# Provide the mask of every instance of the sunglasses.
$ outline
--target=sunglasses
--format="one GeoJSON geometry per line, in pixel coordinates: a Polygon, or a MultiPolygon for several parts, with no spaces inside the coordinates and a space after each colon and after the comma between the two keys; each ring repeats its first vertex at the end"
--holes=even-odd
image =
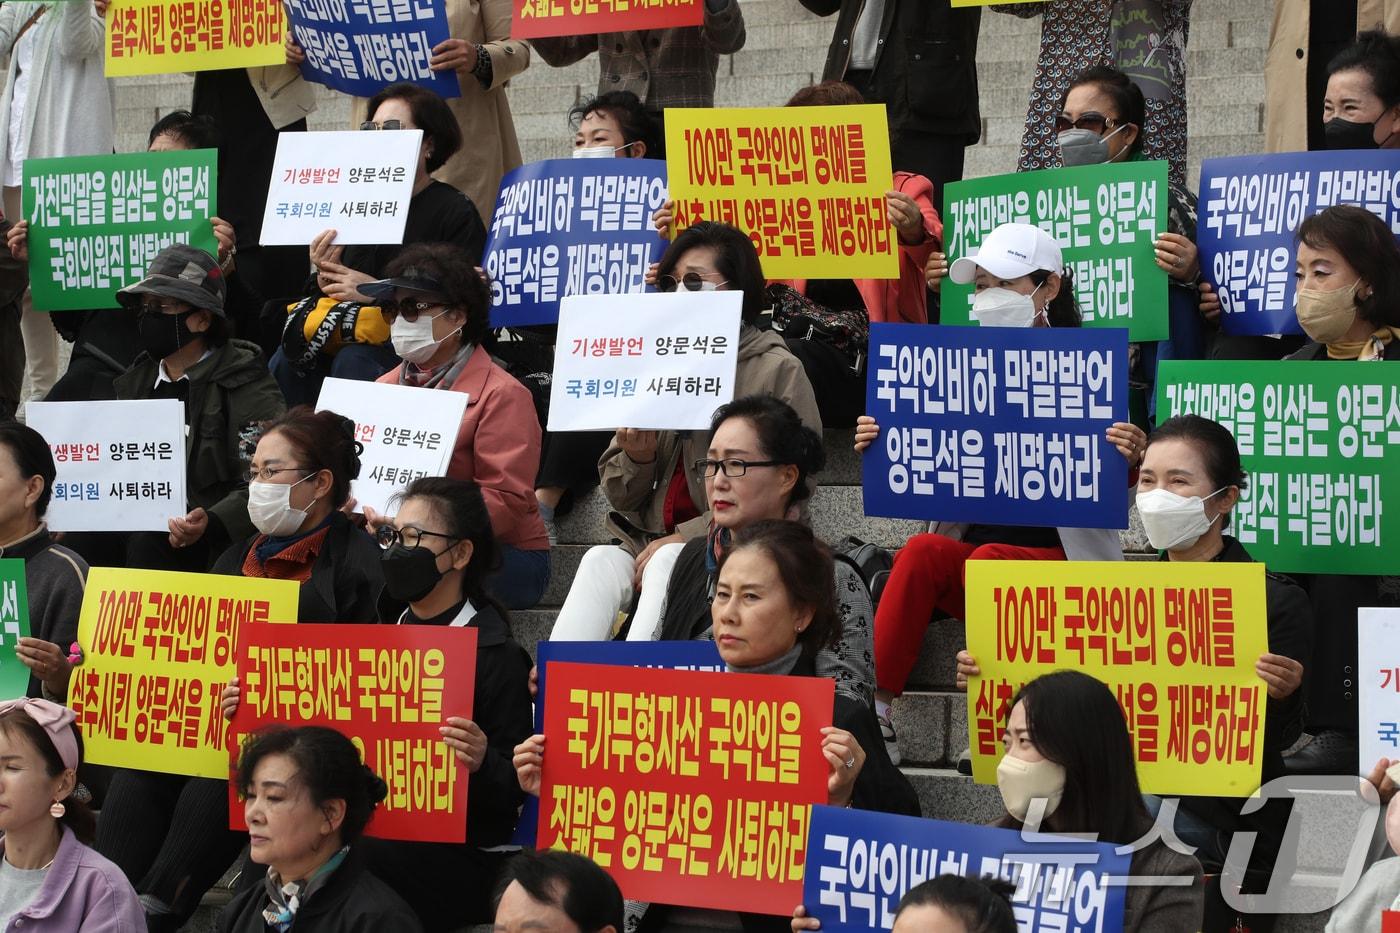
{"type": "Polygon", "coordinates": [[[1094,112],[1086,112],[1077,119],[1072,121],[1066,115],[1062,114],[1056,117],[1055,126],[1056,132],[1064,132],[1072,128],[1089,130],[1097,134],[1102,135],[1106,129],[1116,125],[1116,121],[1094,112]]]}
{"type": "Polygon", "coordinates": [[[140,315],[161,314],[170,315],[181,314],[191,309],[191,306],[184,302],[174,299],[152,300],[148,299],[142,301],[137,308],[140,315]]]}
{"type": "Polygon", "coordinates": [[[363,131],[382,130],[399,130],[404,128],[403,121],[396,119],[389,119],[381,123],[371,120],[366,120],[360,124],[359,129],[363,131]]]}
{"type": "Polygon", "coordinates": [[[431,310],[446,307],[442,301],[430,301],[415,299],[404,299],[399,301],[387,300],[380,303],[380,309],[383,316],[389,323],[401,316],[406,321],[410,323],[416,322],[420,314],[425,314],[431,310]]]}
{"type": "Polygon", "coordinates": [[[659,276],[658,287],[662,292],[671,292],[681,288],[690,292],[708,291],[715,290],[722,285],[728,285],[727,280],[719,282],[714,282],[704,278],[701,274],[694,272],[688,272],[678,278],[670,275],[659,276]]]}

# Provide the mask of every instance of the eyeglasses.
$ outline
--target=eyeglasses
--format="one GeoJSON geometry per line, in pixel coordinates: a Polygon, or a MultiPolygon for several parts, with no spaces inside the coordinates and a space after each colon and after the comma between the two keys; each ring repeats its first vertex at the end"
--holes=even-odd
{"type": "Polygon", "coordinates": [[[1057,133],[1066,131],[1072,128],[1089,130],[1101,136],[1109,127],[1117,125],[1117,121],[1095,112],[1086,112],[1072,122],[1067,115],[1061,114],[1056,117],[1055,128],[1057,133]]]}
{"type": "Polygon", "coordinates": [[[669,275],[660,276],[658,280],[658,286],[662,292],[674,292],[678,287],[682,287],[687,291],[692,292],[716,290],[719,286],[728,284],[727,280],[718,282],[711,281],[703,277],[700,273],[692,272],[687,272],[679,278],[669,275]]]}
{"type": "Polygon", "coordinates": [[[776,460],[750,461],[735,458],[723,459],[725,460],[701,459],[694,461],[693,468],[700,476],[707,478],[714,477],[722,470],[727,478],[743,477],[750,468],[789,465],[785,462],[776,460]]]}
{"type": "Polygon", "coordinates": [[[380,122],[371,120],[366,120],[360,124],[359,129],[363,131],[386,130],[399,130],[404,128],[403,121],[396,119],[391,119],[380,122]]]}
{"type": "Polygon", "coordinates": [[[388,322],[392,323],[397,317],[402,316],[404,320],[410,323],[416,322],[420,314],[424,314],[435,308],[446,308],[442,302],[433,302],[414,299],[406,299],[399,301],[385,301],[380,304],[381,313],[388,322]]]}
{"type": "Polygon", "coordinates": [[[165,314],[170,315],[183,313],[191,309],[190,305],[177,299],[147,299],[140,303],[138,310],[141,315],[158,314],[165,314]]]}
{"type": "Polygon", "coordinates": [[[427,531],[410,526],[400,529],[388,524],[380,525],[375,534],[376,541],[384,550],[401,543],[405,548],[414,548],[423,546],[422,541],[423,537],[437,537],[455,541],[461,540],[460,537],[446,534],[427,531]]]}
{"type": "Polygon", "coordinates": [[[308,468],[294,467],[274,467],[268,466],[260,469],[250,469],[247,475],[249,482],[269,482],[275,476],[287,472],[303,472],[308,473],[316,472],[308,468]]]}

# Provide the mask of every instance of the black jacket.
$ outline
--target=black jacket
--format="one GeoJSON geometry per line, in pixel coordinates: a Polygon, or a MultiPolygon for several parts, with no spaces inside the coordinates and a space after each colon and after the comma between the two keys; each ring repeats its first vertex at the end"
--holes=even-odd
{"type": "MultiPolygon", "coordinates": [[[[961,136],[969,146],[977,141],[981,131],[976,64],[976,50],[981,10],[977,7],[953,10],[948,0],[886,0],[871,85],[870,102],[886,104],[891,133],[896,138],[905,134],[961,136]]],[[[843,80],[850,59],[850,39],[865,0],[799,0],[806,9],[821,16],[839,12],[822,80],[843,80]]]]}
{"type": "MultiPolygon", "coordinates": [[[[1296,360],[1310,361],[1315,360],[1329,360],[1326,346],[1310,340],[1302,347],[1293,353],[1287,355],[1282,359],[1291,361],[1296,360]]],[[[1384,359],[1390,361],[1400,359],[1400,340],[1392,340],[1385,348],[1384,359]]]]}
{"type": "MultiPolygon", "coordinates": [[[[513,638],[507,621],[495,606],[481,606],[469,625],[478,630],[478,636],[472,719],[487,736],[488,748],[481,767],[470,777],[468,786],[467,843],[482,849],[508,844],[514,833],[520,805],[524,798],[512,761],[515,746],[534,734],[532,700],[529,690],[530,656],[513,638]]],[[[380,619],[387,624],[397,624],[401,613],[386,596],[381,602],[380,619]]],[[[439,617],[445,625],[458,614],[455,610],[439,617]]]]}
{"type": "MultiPolygon", "coordinates": [[[[422,933],[422,928],[414,912],[395,892],[368,871],[353,845],[345,860],[335,871],[325,886],[317,891],[299,910],[291,929],[295,933],[422,933]]],[[[219,933],[267,933],[268,928],[262,912],[270,904],[265,884],[260,880],[257,886],[237,895],[220,915],[219,933]]]]}
{"type": "MultiPolygon", "coordinates": [[[[344,514],[337,511],[333,513],[327,537],[313,564],[311,576],[299,589],[298,623],[373,623],[378,621],[377,601],[383,586],[381,548],[365,531],[354,526],[344,514]]],[[[247,555],[261,535],[254,536],[228,548],[213,565],[212,573],[240,575],[247,555]]]]}

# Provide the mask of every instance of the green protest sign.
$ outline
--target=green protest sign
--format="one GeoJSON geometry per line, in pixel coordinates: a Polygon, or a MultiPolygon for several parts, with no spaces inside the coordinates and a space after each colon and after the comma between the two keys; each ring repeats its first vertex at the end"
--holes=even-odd
{"type": "Polygon", "coordinates": [[[209,220],[216,212],[216,149],[25,160],[23,171],[23,215],[29,222],[29,269],[34,307],[41,311],[117,308],[116,291],[143,278],[152,259],[162,248],[179,241],[216,254],[216,243],[209,220]]]}
{"type": "Polygon", "coordinates": [[[8,558],[0,560],[0,701],[26,696],[31,672],[17,657],[15,649],[19,639],[30,635],[24,560],[8,558]]]}
{"type": "MultiPolygon", "coordinates": [[[[1154,240],[1167,229],[1168,204],[1167,163],[1155,161],[1065,168],[992,176],[948,185],[943,215],[944,243],[949,263],[978,249],[991,230],[1004,223],[1031,223],[1051,234],[1061,246],[1085,327],[1128,327],[1131,341],[1163,340],[1168,337],[1168,278],[1154,260],[1154,240]]],[[[971,324],[972,285],[957,285],[945,277],[941,287],[941,324],[971,324]]]]}
{"type": "Polygon", "coordinates": [[[1394,525],[1400,517],[1400,366],[1347,364],[1331,361],[1163,361],[1158,372],[1158,417],[1192,413],[1217,421],[1231,431],[1238,441],[1248,482],[1232,512],[1229,533],[1236,536],[1252,555],[1275,571],[1345,574],[1394,574],[1400,571],[1400,551],[1384,529],[1385,514],[1394,525]]]}

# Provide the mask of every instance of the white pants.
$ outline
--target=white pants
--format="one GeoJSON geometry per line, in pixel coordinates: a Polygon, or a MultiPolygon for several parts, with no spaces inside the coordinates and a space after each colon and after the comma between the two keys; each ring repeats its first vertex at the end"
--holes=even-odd
{"type": "MultiPolygon", "coordinates": [[[[618,614],[627,608],[632,599],[635,558],[618,545],[593,546],[585,553],[550,636],[552,641],[592,641],[609,639],[618,614]]],[[[665,545],[655,551],[643,571],[641,591],[627,639],[640,642],[657,638],[670,574],[684,546],[678,543],[665,545]]]]}
{"type": "MultiPolygon", "coordinates": [[[[47,313],[33,311],[31,292],[27,288],[21,299],[21,330],[26,360],[26,374],[30,391],[29,398],[40,400],[50,391],[59,378],[59,337],[47,313]]],[[[5,217],[15,223],[21,219],[21,188],[6,186],[3,190],[3,206],[5,217]]]]}

